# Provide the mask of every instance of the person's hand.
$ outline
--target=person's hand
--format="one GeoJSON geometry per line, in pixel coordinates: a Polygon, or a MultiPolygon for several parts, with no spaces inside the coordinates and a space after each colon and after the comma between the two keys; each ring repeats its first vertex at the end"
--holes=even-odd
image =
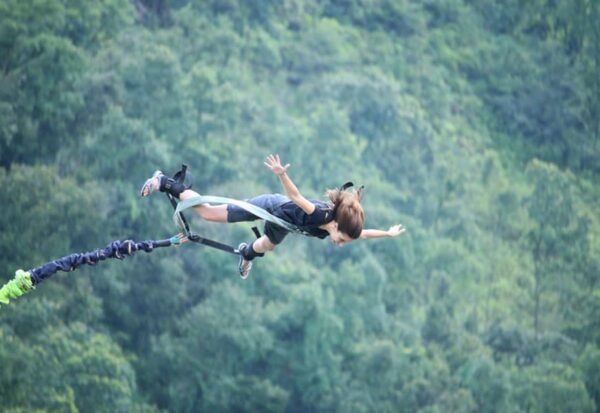
{"type": "Polygon", "coordinates": [[[388,231],[388,233],[390,237],[394,237],[398,236],[402,234],[406,231],[406,228],[402,227],[404,226],[400,224],[392,226],[391,226],[388,231]]]}
{"type": "Polygon", "coordinates": [[[188,242],[190,240],[189,239],[185,234],[180,232],[181,233],[179,233],[171,238],[171,241],[172,245],[178,246],[188,242]]]}
{"type": "Polygon", "coordinates": [[[284,166],[282,166],[279,156],[278,154],[274,155],[270,154],[266,159],[264,163],[272,172],[279,176],[284,175],[290,166],[289,163],[284,166]]]}

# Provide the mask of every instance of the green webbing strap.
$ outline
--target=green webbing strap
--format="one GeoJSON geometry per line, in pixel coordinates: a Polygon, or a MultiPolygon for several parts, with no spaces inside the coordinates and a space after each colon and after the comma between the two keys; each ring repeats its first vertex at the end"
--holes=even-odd
{"type": "Polygon", "coordinates": [[[224,204],[228,204],[235,205],[266,221],[272,222],[288,231],[307,235],[307,233],[301,229],[273,215],[261,208],[247,202],[223,197],[213,196],[200,196],[179,202],[174,214],[174,221],[179,226],[178,214],[183,211],[194,206],[207,203],[224,204]]]}

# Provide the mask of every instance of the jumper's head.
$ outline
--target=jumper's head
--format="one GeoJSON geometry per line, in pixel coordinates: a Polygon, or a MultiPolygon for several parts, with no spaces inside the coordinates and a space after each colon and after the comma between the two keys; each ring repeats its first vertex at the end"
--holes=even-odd
{"type": "Polygon", "coordinates": [[[334,222],[335,226],[332,231],[329,232],[331,241],[334,244],[341,247],[341,246],[354,240],[354,238],[352,238],[347,234],[343,232],[340,231],[337,226],[337,223],[334,222]]]}
{"type": "Polygon", "coordinates": [[[327,191],[327,195],[333,204],[333,208],[337,230],[338,234],[331,234],[332,241],[339,246],[345,243],[359,238],[363,229],[364,221],[364,212],[360,202],[362,198],[362,192],[363,186],[357,190],[349,190],[335,189],[327,191]]]}

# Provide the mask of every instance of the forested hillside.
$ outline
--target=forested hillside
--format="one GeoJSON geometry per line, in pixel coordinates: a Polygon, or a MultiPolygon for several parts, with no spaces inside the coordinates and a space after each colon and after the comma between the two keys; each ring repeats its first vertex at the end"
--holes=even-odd
{"type": "MultiPolygon", "coordinates": [[[[192,244],[57,274],[34,291],[0,309],[0,410],[4,412],[329,412],[352,413],[383,412],[461,413],[476,412],[600,412],[600,2],[593,0],[263,0],[0,0],[0,286],[13,277],[17,268],[30,269],[67,254],[101,247],[115,239],[159,239],[173,235],[172,209],[163,195],[140,199],[138,189],[156,168],[172,174],[185,162],[194,176],[194,189],[202,193],[242,199],[283,189],[263,163],[266,154],[277,153],[291,165],[288,173],[307,198],[324,198],[324,192],[349,180],[365,185],[366,227],[384,229],[401,222],[408,231],[398,238],[354,242],[341,248],[314,238],[290,236],[275,252],[257,260],[249,280],[239,279],[236,257],[192,244]]],[[[232,245],[252,239],[250,224],[221,225],[192,220],[196,231],[232,245]]]]}

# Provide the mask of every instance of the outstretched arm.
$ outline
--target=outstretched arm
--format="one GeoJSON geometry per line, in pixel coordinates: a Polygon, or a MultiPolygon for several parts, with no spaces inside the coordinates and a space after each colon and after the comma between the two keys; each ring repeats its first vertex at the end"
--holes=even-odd
{"type": "Polygon", "coordinates": [[[399,224],[400,225],[395,225],[391,227],[386,231],[373,229],[365,229],[361,232],[360,239],[368,239],[388,237],[395,237],[402,234],[407,230],[403,226],[399,224]]]}
{"type": "Polygon", "coordinates": [[[282,167],[279,155],[269,155],[264,163],[269,169],[278,176],[289,198],[305,212],[310,215],[314,212],[315,208],[314,204],[302,196],[297,188],[290,178],[288,177],[286,173],[290,166],[290,163],[282,167]]]}

